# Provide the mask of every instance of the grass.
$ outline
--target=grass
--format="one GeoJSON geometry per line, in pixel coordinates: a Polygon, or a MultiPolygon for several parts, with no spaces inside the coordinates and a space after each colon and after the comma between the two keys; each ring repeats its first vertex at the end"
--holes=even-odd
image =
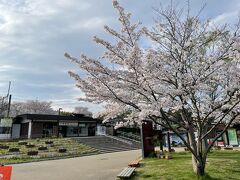
{"type": "Polygon", "coordinates": [[[35,146],[36,147],[28,148],[24,145],[18,145],[19,141],[4,141],[0,142],[1,145],[5,145],[9,146],[9,149],[0,149],[0,163],[9,164],[10,164],[39,161],[43,160],[56,159],[72,157],[80,156],[91,153],[95,153],[98,151],[97,150],[79,143],[77,140],[69,138],[45,138],[41,139],[38,139],[24,140],[20,142],[26,142],[29,144],[34,144],[35,146]],[[38,151],[38,155],[36,156],[30,156],[26,153],[30,151],[38,151]],[[11,148],[19,148],[21,152],[12,152],[14,153],[9,152],[10,147],[11,148]],[[66,153],[60,153],[57,151],[61,148],[63,148],[67,149],[66,153]],[[41,146],[46,146],[48,150],[39,150],[37,149],[41,146]],[[53,144],[48,144],[44,143],[47,141],[53,141],[53,144]]]}
{"type": "Polygon", "coordinates": [[[191,154],[188,152],[173,153],[173,159],[170,160],[153,158],[147,158],[142,161],[141,167],[137,169],[136,174],[132,179],[135,180],[176,180],[174,179],[181,180],[199,180],[197,179],[206,180],[240,180],[240,151],[225,151],[214,151],[210,153],[207,162],[206,169],[206,173],[203,178],[199,178],[193,173],[192,167],[191,154]]]}

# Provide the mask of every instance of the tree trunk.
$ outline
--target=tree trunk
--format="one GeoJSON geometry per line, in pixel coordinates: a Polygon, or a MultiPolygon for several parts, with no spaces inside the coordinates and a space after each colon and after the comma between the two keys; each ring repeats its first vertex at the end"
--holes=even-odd
{"type": "Polygon", "coordinates": [[[203,176],[205,173],[205,161],[201,159],[200,161],[198,160],[192,155],[193,169],[195,173],[199,176],[203,176]]]}
{"type": "MultiPolygon", "coordinates": [[[[207,137],[205,137],[202,141],[202,151],[205,152],[206,152],[208,145],[207,137]]],[[[207,124],[203,129],[203,134],[206,134],[208,129],[208,128],[207,124]]]]}
{"type": "Polygon", "coordinates": [[[189,128],[188,135],[189,139],[189,142],[191,147],[195,153],[195,157],[192,153],[192,159],[193,169],[195,173],[199,176],[203,176],[205,172],[205,162],[206,162],[204,158],[203,158],[199,147],[197,146],[200,144],[196,142],[196,139],[193,128],[190,125],[189,128]]]}

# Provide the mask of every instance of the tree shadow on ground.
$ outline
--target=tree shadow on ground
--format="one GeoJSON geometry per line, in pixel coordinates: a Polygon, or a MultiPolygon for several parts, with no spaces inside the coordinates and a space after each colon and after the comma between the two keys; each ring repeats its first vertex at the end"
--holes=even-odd
{"type": "Polygon", "coordinates": [[[204,173],[206,174],[202,177],[198,178],[200,180],[222,180],[224,179],[215,178],[211,177],[208,173],[204,173]]]}

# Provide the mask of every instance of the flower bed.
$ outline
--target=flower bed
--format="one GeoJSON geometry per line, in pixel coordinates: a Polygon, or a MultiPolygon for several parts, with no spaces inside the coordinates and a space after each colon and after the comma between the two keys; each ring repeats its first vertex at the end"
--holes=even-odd
{"type": "Polygon", "coordinates": [[[75,157],[80,156],[84,154],[95,153],[99,152],[98,151],[92,148],[79,143],[78,141],[73,139],[67,138],[46,138],[42,139],[36,139],[16,141],[7,141],[0,144],[0,152],[1,156],[6,156],[11,155],[11,158],[6,158],[6,159],[3,157],[2,160],[5,164],[12,163],[27,162],[43,160],[52,159],[56,159],[67,157],[75,157]],[[9,148],[7,149],[1,149],[1,145],[3,147],[9,148]]]}

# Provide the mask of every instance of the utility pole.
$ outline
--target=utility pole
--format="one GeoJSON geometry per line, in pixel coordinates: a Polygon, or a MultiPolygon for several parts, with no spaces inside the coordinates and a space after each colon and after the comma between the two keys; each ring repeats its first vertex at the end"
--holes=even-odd
{"type": "Polygon", "coordinates": [[[10,93],[9,97],[8,108],[7,114],[7,118],[9,118],[10,110],[11,106],[11,102],[12,96],[10,93]]]}
{"type": "Polygon", "coordinates": [[[11,81],[9,81],[9,85],[8,90],[6,97],[7,98],[9,98],[7,109],[7,118],[9,118],[10,111],[11,101],[11,96],[10,92],[11,88],[11,81]],[[9,94],[10,94],[10,95],[9,96],[9,94]]]}
{"type": "Polygon", "coordinates": [[[8,98],[10,92],[11,86],[11,81],[9,81],[9,85],[7,95],[8,98]]]}

